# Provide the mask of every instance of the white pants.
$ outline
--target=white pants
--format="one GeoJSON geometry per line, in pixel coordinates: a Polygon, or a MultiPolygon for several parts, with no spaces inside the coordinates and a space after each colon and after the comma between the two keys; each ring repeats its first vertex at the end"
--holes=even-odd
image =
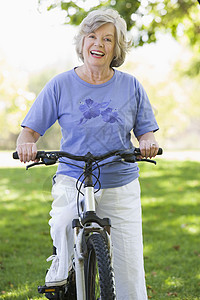
{"type": "MultiPolygon", "coordinates": [[[[138,178],[127,185],[115,188],[103,189],[95,194],[96,206],[96,213],[100,218],[107,217],[111,219],[111,235],[113,246],[113,251],[114,261],[113,261],[115,276],[117,300],[146,300],[147,298],[143,260],[142,222],[141,215],[140,188],[138,178]]],[[[59,260],[59,264],[57,278],[62,279],[67,278],[67,272],[73,253],[73,239],[72,220],[77,217],[76,199],[77,193],[75,185],[76,179],[63,175],[57,175],[55,181],[57,182],[53,185],[52,194],[55,199],[52,204],[52,209],[50,213],[51,217],[49,223],[51,227],[51,235],[54,245],[57,249],[57,253],[59,260]]]]}

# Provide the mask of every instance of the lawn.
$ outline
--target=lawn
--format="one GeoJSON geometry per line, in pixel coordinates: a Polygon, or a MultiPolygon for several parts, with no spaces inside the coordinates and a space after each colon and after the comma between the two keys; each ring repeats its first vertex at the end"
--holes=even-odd
{"type": "MultiPolygon", "coordinates": [[[[191,300],[200,299],[200,171],[200,163],[194,162],[188,162],[166,161],[159,158],[157,166],[146,164],[140,164],[140,180],[142,188],[144,251],[146,277],[149,299],[170,299],[191,300]]],[[[0,168],[0,193],[1,197],[0,208],[0,299],[10,300],[14,299],[26,300],[47,299],[37,294],[37,286],[44,283],[45,272],[49,264],[45,260],[52,252],[52,244],[49,234],[48,222],[51,205],[51,179],[56,169],[55,167],[37,167],[26,172],[23,168],[0,168]]]]}

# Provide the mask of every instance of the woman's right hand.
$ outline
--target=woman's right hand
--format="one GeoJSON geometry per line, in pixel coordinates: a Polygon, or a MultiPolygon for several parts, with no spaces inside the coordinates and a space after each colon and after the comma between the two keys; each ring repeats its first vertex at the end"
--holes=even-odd
{"type": "Polygon", "coordinates": [[[18,154],[20,161],[25,163],[31,161],[36,161],[37,149],[36,143],[24,143],[22,144],[18,144],[16,150],[18,153],[18,154]]]}
{"type": "Polygon", "coordinates": [[[37,160],[36,160],[37,150],[37,148],[36,143],[40,136],[40,134],[33,130],[27,127],[24,127],[19,135],[18,139],[17,140],[17,145],[16,150],[18,153],[18,154],[20,161],[25,163],[30,161],[39,161],[37,160]]]}

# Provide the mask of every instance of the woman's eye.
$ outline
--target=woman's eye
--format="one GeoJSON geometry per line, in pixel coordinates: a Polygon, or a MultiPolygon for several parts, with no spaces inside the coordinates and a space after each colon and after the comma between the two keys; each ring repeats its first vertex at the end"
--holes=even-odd
{"type": "Polygon", "coordinates": [[[89,38],[95,38],[95,36],[94,35],[90,35],[89,38]]]}
{"type": "Polygon", "coordinates": [[[105,38],[106,41],[111,42],[111,39],[107,38],[105,38]]]}

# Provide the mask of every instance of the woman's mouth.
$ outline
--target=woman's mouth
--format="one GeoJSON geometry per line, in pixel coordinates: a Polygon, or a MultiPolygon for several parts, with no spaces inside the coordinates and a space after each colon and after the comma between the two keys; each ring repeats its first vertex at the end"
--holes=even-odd
{"type": "Polygon", "coordinates": [[[100,51],[93,50],[91,51],[90,52],[93,57],[98,57],[99,58],[104,56],[105,54],[104,53],[100,51]]]}

